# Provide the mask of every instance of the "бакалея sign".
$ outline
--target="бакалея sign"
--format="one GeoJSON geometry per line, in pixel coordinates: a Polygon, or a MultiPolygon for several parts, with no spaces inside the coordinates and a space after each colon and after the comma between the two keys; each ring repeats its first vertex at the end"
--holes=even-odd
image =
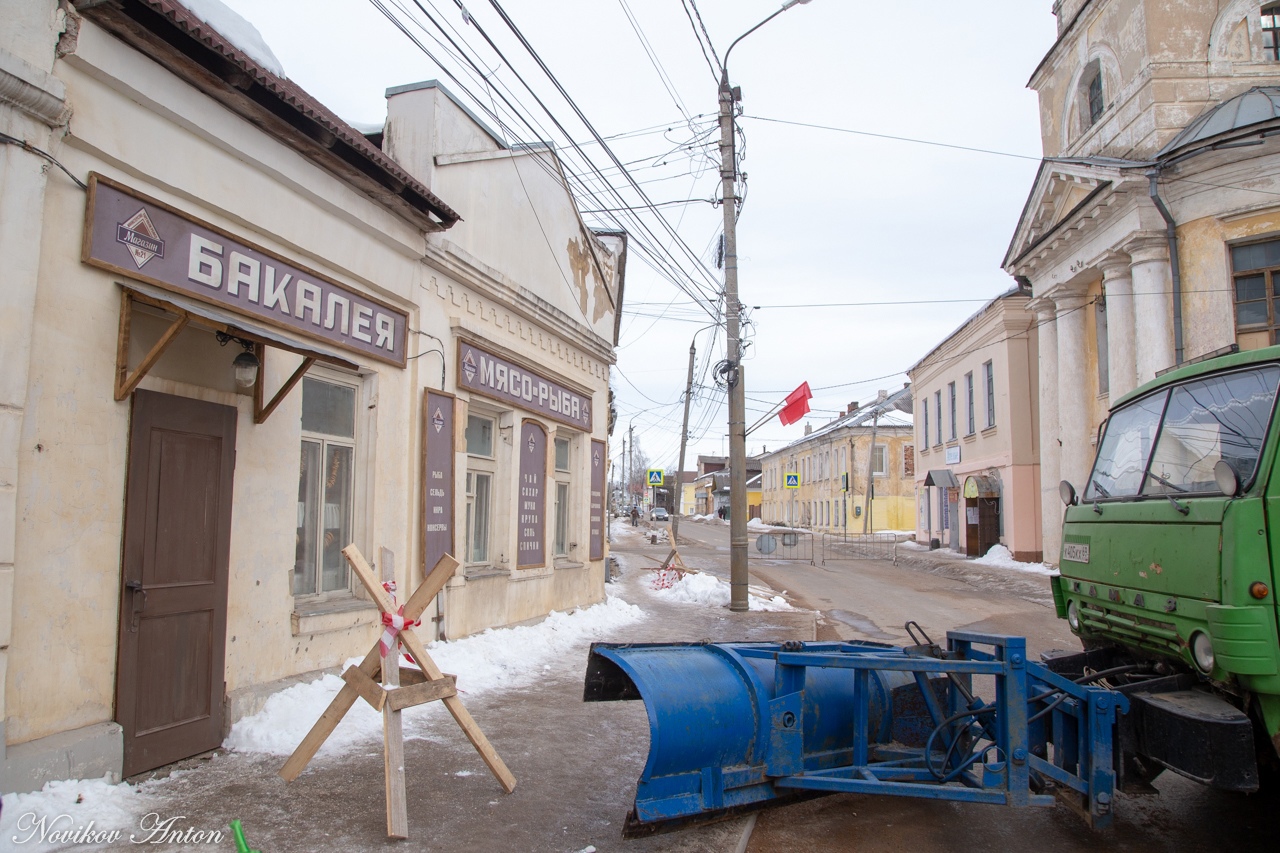
{"type": "Polygon", "coordinates": [[[297,334],[402,367],[406,361],[407,313],[315,273],[135,191],[95,174],[90,179],[82,260],[88,264],[119,273],[297,334]]]}

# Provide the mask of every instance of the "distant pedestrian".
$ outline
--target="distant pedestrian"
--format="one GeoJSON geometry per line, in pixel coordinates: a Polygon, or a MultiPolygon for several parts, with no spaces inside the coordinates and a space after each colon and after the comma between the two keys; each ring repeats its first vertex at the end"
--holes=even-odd
{"type": "Polygon", "coordinates": [[[639,515],[638,508],[633,506],[631,510],[631,523],[633,527],[638,525],[639,515]]]}

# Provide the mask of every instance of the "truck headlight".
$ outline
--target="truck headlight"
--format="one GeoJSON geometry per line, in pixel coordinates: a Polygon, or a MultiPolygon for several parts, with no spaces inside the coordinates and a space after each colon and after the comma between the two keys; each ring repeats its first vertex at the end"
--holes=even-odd
{"type": "Polygon", "coordinates": [[[1191,648],[1193,659],[1198,669],[1208,675],[1214,667],[1215,659],[1211,638],[1204,632],[1195,632],[1191,638],[1191,648]]]}
{"type": "Polygon", "coordinates": [[[1068,603],[1067,610],[1067,620],[1073,631],[1078,631],[1080,627],[1080,620],[1077,602],[1073,600],[1068,603]]]}

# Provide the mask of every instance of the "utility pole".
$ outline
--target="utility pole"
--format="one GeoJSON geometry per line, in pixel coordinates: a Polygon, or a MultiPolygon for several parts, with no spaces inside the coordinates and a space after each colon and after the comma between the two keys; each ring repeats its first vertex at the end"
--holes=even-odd
{"type": "Polygon", "coordinates": [[[879,407],[873,411],[873,424],[871,434],[871,440],[869,452],[868,463],[867,491],[864,497],[864,516],[863,534],[867,534],[871,523],[872,501],[872,494],[874,487],[874,454],[878,423],[879,407]]]}
{"type": "Polygon", "coordinates": [[[634,466],[634,458],[635,454],[634,447],[634,428],[632,422],[629,426],[628,432],[630,443],[630,455],[628,460],[630,472],[630,476],[627,482],[627,487],[630,505],[638,507],[639,501],[639,496],[634,489],[634,479],[635,475],[634,466]]]}
{"type": "Polygon", "coordinates": [[[727,79],[727,51],[719,89],[719,108],[724,248],[725,297],[727,325],[727,363],[724,375],[728,385],[729,407],[728,423],[729,431],[731,612],[748,611],[748,559],[746,521],[745,468],[745,394],[740,336],[740,306],[738,292],[736,236],[736,161],[734,133],[734,109],[737,98],[727,79]]]}
{"type": "Polygon", "coordinates": [[[678,465],[676,473],[676,482],[673,486],[674,492],[674,509],[671,522],[671,544],[674,549],[678,544],[678,532],[683,493],[683,467],[685,463],[688,434],[688,425],[695,358],[695,343],[691,341],[689,353],[689,363],[685,397],[681,440],[678,465]]]}
{"type": "Polygon", "coordinates": [[[811,0],[786,0],[780,8],[733,41],[725,53],[721,66],[719,97],[720,148],[724,229],[725,297],[727,329],[727,363],[723,372],[729,390],[729,431],[731,612],[748,611],[748,559],[745,432],[745,393],[740,336],[740,304],[738,295],[736,233],[736,181],[737,175],[734,132],[734,109],[741,91],[730,86],[727,68],[729,55],[739,42],[793,6],[807,3],[811,0]]]}

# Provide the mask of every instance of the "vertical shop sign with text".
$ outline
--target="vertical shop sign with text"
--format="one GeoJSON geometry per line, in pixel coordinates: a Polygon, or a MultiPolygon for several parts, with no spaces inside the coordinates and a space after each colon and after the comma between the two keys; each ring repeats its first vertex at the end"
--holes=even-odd
{"type": "Polygon", "coordinates": [[[525,420],[522,425],[520,437],[519,452],[520,459],[519,470],[517,558],[517,570],[546,566],[545,545],[545,491],[547,460],[547,432],[541,425],[531,420],[525,420]]]}
{"type": "Polygon", "coordinates": [[[454,480],[455,434],[454,398],[449,394],[428,390],[424,394],[423,429],[423,541],[422,552],[424,577],[445,553],[454,554],[454,480]]]}
{"type": "Polygon", "coordinates": [[[604,558],[605,527],[604,496],[606,481],[605,471],[607,459],[605,442],[593,439],[591,443],[590,498],[590,561],[600,560],[604,558]]]}

